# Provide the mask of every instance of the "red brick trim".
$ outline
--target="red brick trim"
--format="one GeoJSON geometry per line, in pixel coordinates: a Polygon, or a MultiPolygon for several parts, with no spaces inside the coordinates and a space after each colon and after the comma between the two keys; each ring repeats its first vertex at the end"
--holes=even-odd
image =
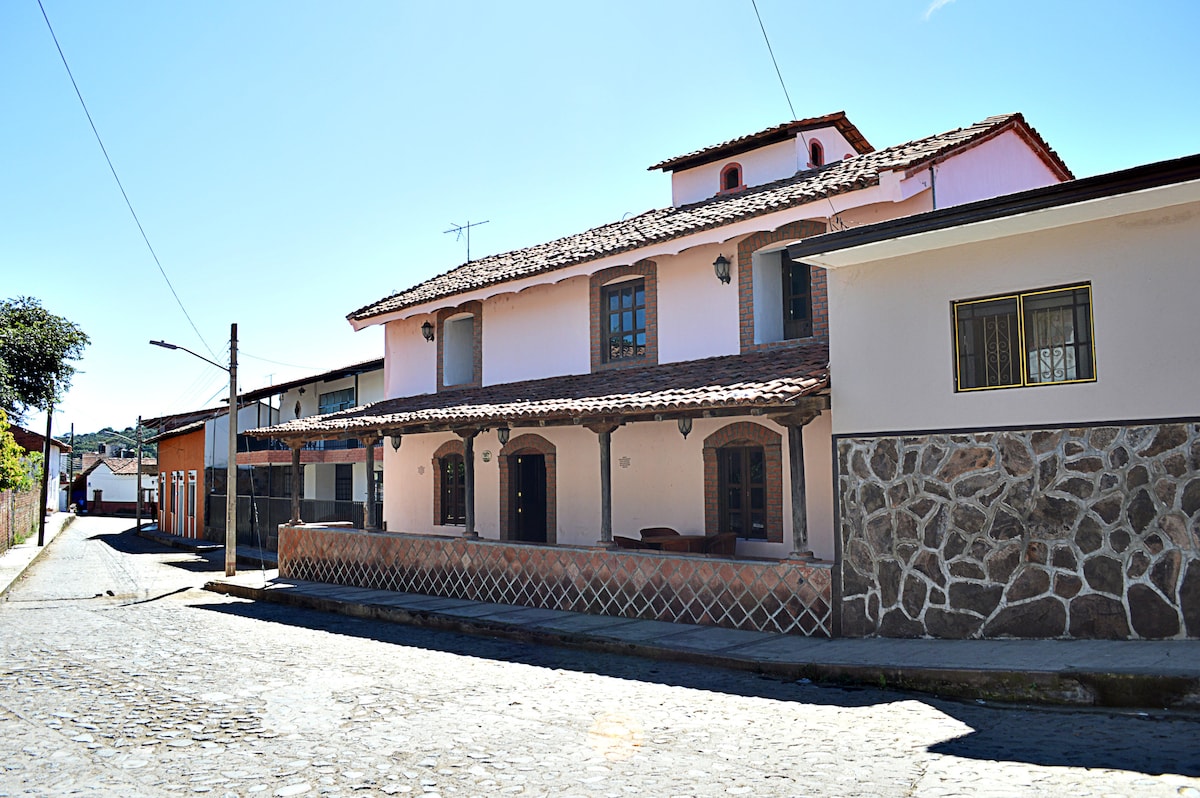
{"type": "Polygon", "coordinates": [[[513,532],[512,514],[510,491],[510,473],[509,458],[514,455],[527,454],[542,454],[545,459],[546,483],[546,543],[556,544],[557,517],[556,508],[557,481],[556,448],[551,442],[539,435],[532,433],[527,433],[515,437],[502,447],[498,456],[499,466],[500,540],[511,540],[513,532]]]}
{"type": "Polygon", "coordinates": [[[468,301],[456,307],[439,309],[436,314],[437,378],[438,391],[475,387],[482,387],[482,350],[483,306],[480,301],[468,301]],[[474,317],[473,330],[473,379],[469,382],[456,384],[448,386],[444,384],[444,328],[446,322],[450,317],[468,312],[474,317]]]}
{"type": "Polygon", "coordinates": [[[465,448],[462,439],[453,439],[445,442],[434,451],[431,460],[431,464],[433,476],[433,525],[441,525],[441,506],[443,470],[440,461],[443,457],[452,454],[465,455],[465,448]]]}
{"type": "MultiPolygon", "coordinates": [[[[795,339],[762,344],[755,344],[753,277],[753,253],[775,243],[793,241],[824,233],[827,228],[823,223],[811,220],[798,220],[784,225],[772,231],[761,231],[750,235],[739,242],[737,255],[738,271],[740,348],[743,353],[787,346],[792,346],[811,339],[795,339]]],[[[828,338],[828,307],[826,274],[824,269],[814,267],[810,272],[813,321],[813,338],[828,338]]]]}
{"type": "Polygon", "coordinates": [[[729,194],[743,191],[746,187],[744,179],[744,171],[739,162],[730,162],[722,168],[720,174],[717,195],[729,194]],[[732,170],[737,170],[737,174],[738,180],[736,186],[726,187],[727,176],[732,170]]]}
{"type": "Polygon", "coordinates": [[[767,541],[772,542],[783,542],[783,496],[782,435],[754,422],[740,421],[722,427],[705,438],[703,445],[703,455],[706,534],[713,535],[719,533],[719,480],[717,450],[727,446],[761,445],[764,449],[766,472],[766,511],[767,541]]]}
{"type": "Polygon", "coordinates": [[[589,292],[590,327],[591,331],[591,372],[658,364],[657,311],[657,270],[655,261],[643,259],[632,264],[612,267],[597,272],[590,276],[589,292]],[[646,306],[646,356],[641,358],[630,358],[606,363],[603,357],[603,343],[607,337],[603,328],[603,315],[601,305],[604,286],[618,279],[642,275],[645,284],[646,306]]]}

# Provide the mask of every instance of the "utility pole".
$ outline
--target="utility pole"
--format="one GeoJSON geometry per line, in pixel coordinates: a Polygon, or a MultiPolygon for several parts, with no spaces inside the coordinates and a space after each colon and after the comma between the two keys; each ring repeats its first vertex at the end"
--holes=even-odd
{"type": "Polygon", "coordinates": [[[72,422],[70,429],[70,440],[69,445],[71,449],[68,458],[68,476],[67,499],[67,507],[69,511],[72,504],[73,492],[74,470],[74,423],[72,422]]]}
{"type": "Polygon", "coordinates": [[[137,419],[137,426],[135,434],[137,447],[136,486],[137,493],[136,504],[136,527],[140,530],[142,519],[142,511],[143,507],[142,498],[143,493],[142,486],[142,417],[139,415],[137,419]]]}
{"type": "Polygon", "coordinates": [[[236,534],[237,466],[236,462],[237,444],[236,440],[238,411],[237,400],[237,323],[231,323],[230,341],[228,445],[227,468],[225,558],[225,573],[227,577],[236,575],[236,534]]]}
{"type": "Polygon", "coordinates": [[[44,546],[46,518],[46,500],[48,489],[48,480],[50,467],[51,433],[53,404],[47,407],[46,433],[43,450],[43,471],[41,483],[41,496],[39,502],[40,508],[38,538],[38,547],[44,546]]]}

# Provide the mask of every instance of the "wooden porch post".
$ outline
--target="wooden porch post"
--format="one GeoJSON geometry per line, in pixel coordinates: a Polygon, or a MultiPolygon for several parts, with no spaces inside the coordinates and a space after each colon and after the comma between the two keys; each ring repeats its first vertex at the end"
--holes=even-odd
{"type": "Polygon", "coordinates": [[[378,526],[378,521],[375,517],[374,486],[375,475],[374,470],[375,461],[374,452],[374,447],[379,438],[375,437],[365,437],[360,440],[366,448],[366,476],[367,486],[365,506],[365,529],[370,530],[376,530],[378,526]]]}
{"type": "Polygon", "coordinates": [[[477,538],[478,534],[475,527],[475,479],[474,456],[474,440],[479,431],[477,428],[467,430],[455,430],[457,434],[463,439],[464,447],[464,479],[465,501],[464,515],[465,527],[463,537],[468,538],[477,538]]]}
{"type": "Polygon", "coordinates": [[[301,511],[300,495],[302,491],[302,475],[300,459],[301,449],[301,444],[297,442],[290,445],[291,451],[291,518],[289,522],[292,525],[302,524],[301,511]]]}
{"type": "Polygon", "coordinates": [[[599,545],[606,547],[613,546],[612,525],[611,451],[611,437],[618,425],[614,423],[586,425],[598,434],[600,453],[600,536],[599,545]]]}
{"type": "Polygon", "coordinates": [[[787,429],[792,515],[792,551],[789,556],[794,559],[813,559],[808,537],[806,483],[804,459],[803,427],[820,415],[821,410],[819,405],[815,407],[799,409],[788,414],[775,417],[775,421],[787,429]]]}

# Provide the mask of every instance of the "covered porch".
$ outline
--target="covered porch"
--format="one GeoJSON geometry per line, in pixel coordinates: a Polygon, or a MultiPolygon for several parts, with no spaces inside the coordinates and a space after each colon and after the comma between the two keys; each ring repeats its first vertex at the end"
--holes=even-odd
{"type": "Polygon", "coordinates": [[[364,528],[304,523],[295,484],[290,522],[279,529],[279,564],[282,577],[581,612],[813,635],[832,634],[831,556],[815,557],[809,540],[810,466],[817,464],[818,486],[826,491],[830,451],[819,431],[806,456],[805,427],[828,413],[826,355],[823,345],[419,395],[250,432],[280,440],[292,450],[293,476],[298,480],[300,451],[309,441],[354,438],[362,441],[373,474],[375,443],[383,442],[384,519],[370,513],[364,528]],[[745,462],[748,475],[729,476],[734,462],[745,462]]]}

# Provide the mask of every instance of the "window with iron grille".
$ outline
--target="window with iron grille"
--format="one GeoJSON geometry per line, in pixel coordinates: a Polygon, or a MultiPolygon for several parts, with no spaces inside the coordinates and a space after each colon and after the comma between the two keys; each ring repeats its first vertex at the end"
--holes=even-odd
{"type": "Polygon", "coordinates": [[[1091,285],[1083,284],[961,301],[953,303],[956,361],[956,390],[961,391],[1095,381],[1095,359],[1091,313],[1091,285]]]}
{"type": "Polygon", "coordinates": [[[719,532],[735,532],[739,538],[752,539],[766,539],[766,464],[764,448],[760,446],[723,447],[718,452],[719,532]]]}
{"type": "Polygon", "coordinates": [[[462,454],[449,454],[439,459],[439,465],[441,480],[441,517],[438,522],[443,525],[465,525],[465,460],[462,454]]]}
{"type": "Polygon", "coordinates": [[[324,414],[351,408],[355,406],[355,394],[354,387],[320,394],[318,402],[318,414],[324,414]]]}
{"type": "Polygon", "coordinates": [[[619,283],[604,287],[602,297],[603,327],[607,345],[603,348],[605,361],[609,362],[646,357],[646,295],[644,278],[619,283]]]}
{"type": "Polygon", "coordinates": [[[335,472],[334,497],[335,501],[353,501],[353,464],[335,464],[335,472]]]}

